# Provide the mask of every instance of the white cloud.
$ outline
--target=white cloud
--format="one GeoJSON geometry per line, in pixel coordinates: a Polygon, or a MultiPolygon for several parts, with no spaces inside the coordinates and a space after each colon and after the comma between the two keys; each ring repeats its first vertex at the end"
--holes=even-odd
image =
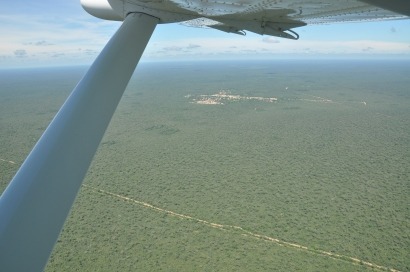
{"type": "Polygon", "coordinates": [[[167,47],[163,47],[163,52],[177,51],[181,51],[185,48],[181,46],[165,46],[167,47]]]}
{"type": "Polygon", "coordinates": [[[189,44],[187,48],[189,49],[193,49],[201,47],[200,45],[193,44],[189,44]]]}
{"type": "Polygon", "coordinates": [[[26,50],[22,49],[18,49],[14,51],[14,55],[19,58],[27,57],[27,53],[26,50]]]}
{"type": "Polygon", "coordinates": [[[264,55],[274,55],[278,56],[285,55],[335,55],[350,54],[354,55],[361,54],[385,55],[402,54],[410,57],[409,45],[407,43],[375,41],[370,40],[346,41],[299,40],[297,41],[281,39],[280,42],[267,42],[267,38],[272,41],[277,38],[255,36],[253,37],[240,37],[238,38],[230,36],[229,38],[206,38],[186,39],[163,41],[160,43],[155,43],[148,46],[144,56],[150,59],[173,58],[180,58],[184,59],[191,58],[202,58],[206,56],[245,57],[252,57],[264,55]],[[197,44],[202,46],[196,48],[194,52],[184,51],[183,49],[189,47],[189,44],[197,44]]]}
{"type": "Polygon", "coordinates": [[[45,46],[52,45],[54,44],[44,41],[46,40],[42,40],[40,41],[34,42],[34,45],[39,46],[45,46]]]}
{"type": "Polygon", "coordinates": [[[90,63],[95,57],[95,52],[100,52],[103,47],[108,41],[118,27],[119,23],[92,19],[92,17],[85,19],[81,17],[77,18],[64,18],[52,19],[34,15],[27,16],[19,15],[0,15],[0,35],[7,38],[2,40],[0,44],[0,53],[3,57],[0,60],[0,67],[8,67],[26,65],[44,65],[79,64],[90,63]],[[22,54],[21,47],[24,47],[26,54],[22,54]],[[82,51],[77,50],[80,44],[82,51]]]}
{"type": "Polygon", "coordinates": [[[262,40],[263,42],[268,43],[280,43],[280,40],[277,38],[272,37],[268,36],[269,37],[264,37],[262,40]]]}

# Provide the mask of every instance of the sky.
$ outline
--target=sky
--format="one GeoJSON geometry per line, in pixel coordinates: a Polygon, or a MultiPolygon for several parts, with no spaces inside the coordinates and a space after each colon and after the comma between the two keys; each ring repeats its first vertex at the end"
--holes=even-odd
{"type": "MultiPolygon", "coordinates": [[[[184,61],[218,59],[264,59],[287,58],[397,58],[410,60],[410,19],[389,21],[306,26],[295,29],[301,37],[297,41],[259,35],[248,32],[246,36],[242,36],[223,32],[213,29],[187,27],[180,24],[166,24],[157,26],[143,55],[141,61],[184,61]]],[[[90,65],[104,46],[119,27],[122,22],[106,21],[93,17],[83,10],[79,0],[0,0],[0,68],[77,65],[90,65]]]]}

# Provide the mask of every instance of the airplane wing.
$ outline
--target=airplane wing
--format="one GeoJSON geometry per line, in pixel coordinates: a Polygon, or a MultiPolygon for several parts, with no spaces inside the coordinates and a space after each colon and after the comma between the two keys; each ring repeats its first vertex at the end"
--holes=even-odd
{"type": "Polygon", "coordinates": [[[408,18],[410,14],[410,1],[404,0],[391,0],[387,1],[377,0],[347,0],[343,1],[337,0],[206,0],[132,0],[125,1],[119,0],[105,0],[101,1],[91,0],[82,0],[82,5],[89,13],[100,18],[112,20],[122,20],[129,12],[144,12],[161,19],[160,23],[183,22],[184,25],[196,27],[208,27],[235,34],[244,35],[245,31],[291,39],[298,39],[299,35],[292,29],[310,24],[320,24],[401,19],[408,18]],[[104,2],[104,7],[100,4],[104,2]]]}

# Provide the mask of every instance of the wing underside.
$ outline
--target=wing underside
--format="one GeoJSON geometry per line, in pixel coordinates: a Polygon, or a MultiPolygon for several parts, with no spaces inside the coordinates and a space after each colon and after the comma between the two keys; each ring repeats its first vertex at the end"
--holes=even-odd
{"type": "Polygon", "coordinates": [[[89,7],[96,1],[100,3],[106,1],[105,8],[108,7],[110,14],[108,19],[104,12],[105,19],[122,20],[129,12],[142,12],[159,18],[161,23],[181,22],[185,25],[196,27],[208,27],[230,33],[244,35],[246,30],[263,35],[268,35],[291,39],[296,39],[300,36],[292,29],[309,24],[324,24],[346,22],[389,20],[405,18],[410,5],[410,0],[391,0],[387,3],[379,4],[380,0],[298,0],[101,0],[82,0],[82,4],[87,11],[98,17],[89,7]],[[402,14],[395,13],[402,9],[402,14]]]}
{"type": "Polygon", "coordinates": [[[183,22],[184,25],[198,27],[210,27],[224,31],[243,35],[245,29],[246,30],[260,34],[292,39],[297,39],[298,35],[291,29],[310,24],[324,24],[350,22],[368,21],[389,20],[403,18],[407,18],[406,16],[365,3],[358,1],[307,1],[289,0],[279,1],[271,0],[269,1],[249,1],[245,8],[240,11],[240,15],[234,14],[227,14],[214,16],[210,16],[213,12],[204,12],[209,17],[203,17],[183,22]]]}

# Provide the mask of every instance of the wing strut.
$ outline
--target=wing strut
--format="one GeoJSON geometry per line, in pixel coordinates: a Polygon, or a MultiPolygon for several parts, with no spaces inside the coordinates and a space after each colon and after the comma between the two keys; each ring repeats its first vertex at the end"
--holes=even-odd
{"type": "Polygon", "coordinates": [[[2,271],[42,271],[45,266],[94,155],[106,129],[139,60],[159,20],[154,17],[140,13],[131,13],[125,18],[124,22],[99,55],[83,78],[78,84],[41,137],[13,179],[0,198],[0,262],[2,271]]]}

